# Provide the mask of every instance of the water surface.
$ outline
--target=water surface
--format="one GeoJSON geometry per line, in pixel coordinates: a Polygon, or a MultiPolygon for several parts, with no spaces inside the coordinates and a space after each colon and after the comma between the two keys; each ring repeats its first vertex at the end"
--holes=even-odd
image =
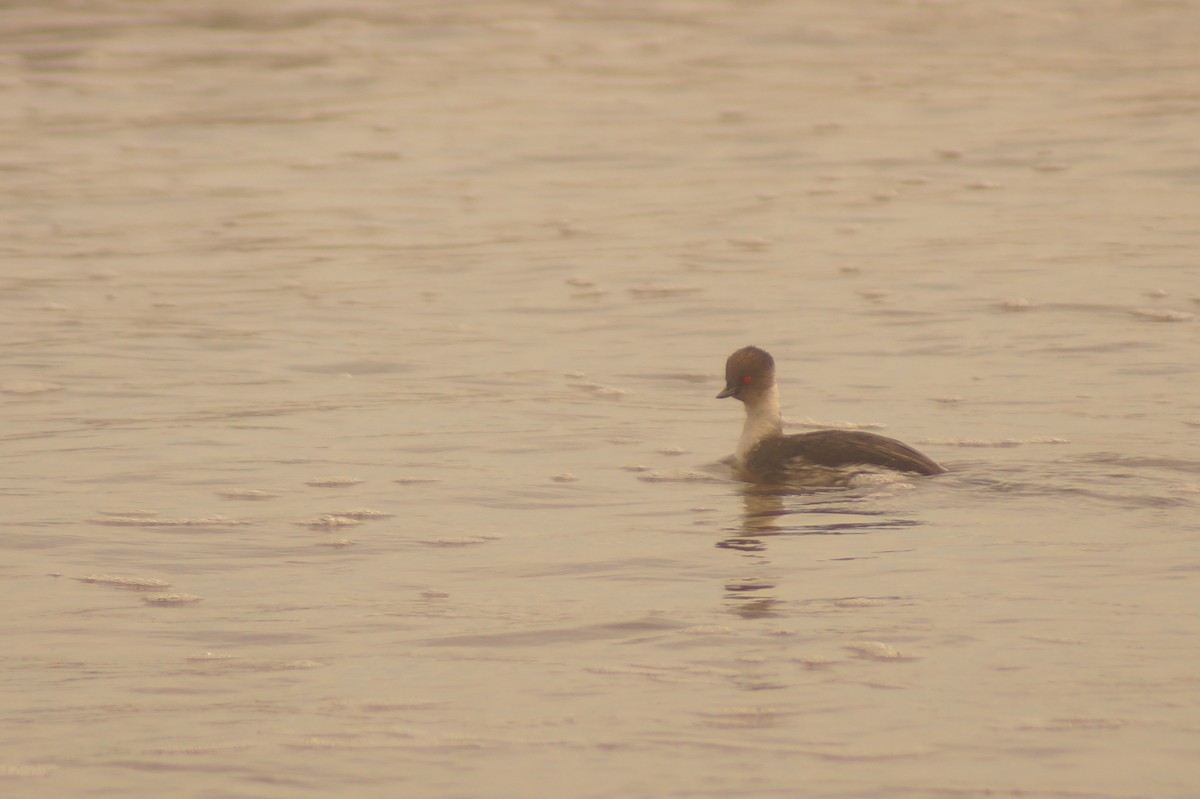
{"type": "Polygon", "coordinates": [[[0,268],[4,651],[0,658],[0,783],[18,796],[423,796],[1194,797],[1199,790],[1200,423],[1198,210],[1200,17],[1189,2],[900,2],[406,3],[285,0],[260,8],[225,2],[150,4],[45,2],[0,10],[0,166],[6,181],[0,268]],[[948,475],[803,494],[758,491],[731,480],[718,463],[737,441],[741,407],[715,400],[726,354],[751,342],[775,353],[790,430],[848,424],[911,442],[950,468],[948,475]]]}

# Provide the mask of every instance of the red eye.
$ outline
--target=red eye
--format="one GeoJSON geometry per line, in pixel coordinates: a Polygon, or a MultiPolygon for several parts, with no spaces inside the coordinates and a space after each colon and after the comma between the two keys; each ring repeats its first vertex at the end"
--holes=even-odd
{"type": "Polygon", "coordinates": [[[744,384],[750,384],[753,380],[752,376],[748,375],[747,375],[742,378],[743,385],[744,384]]]}

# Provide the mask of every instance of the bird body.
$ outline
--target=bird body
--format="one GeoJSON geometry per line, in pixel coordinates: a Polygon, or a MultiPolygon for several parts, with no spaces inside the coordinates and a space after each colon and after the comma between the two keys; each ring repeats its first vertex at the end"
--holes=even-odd
{"type": "Polygon", "coordinates": [[[726,385],[717,398],[733,397],[744,402],[746,414],[743,430],[732,460],[735,469],[743,476],[755,481],[776,483],[797,482],[830,482],[831,472],[856,467],[874,467],[926,475],[942,473],[946,469],[903,442],[865,431],[825,430],[789,435],[783,435],[781,408],[773,357],[759,347],[743,347],[729,356],[726,366],[726,385]]]}

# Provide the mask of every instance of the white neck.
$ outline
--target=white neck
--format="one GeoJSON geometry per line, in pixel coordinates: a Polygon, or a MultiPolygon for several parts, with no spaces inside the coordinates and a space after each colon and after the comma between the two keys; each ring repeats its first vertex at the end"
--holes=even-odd
{"type": "Polygon", "coordinates": [[[735,454],[737,461],[743,464],[754,447],[765,438],[782,435],[782,422],[780,400],[777,386],[773,385],[750,402],[745,403],[746,417],[742,433],[735,454]]]}

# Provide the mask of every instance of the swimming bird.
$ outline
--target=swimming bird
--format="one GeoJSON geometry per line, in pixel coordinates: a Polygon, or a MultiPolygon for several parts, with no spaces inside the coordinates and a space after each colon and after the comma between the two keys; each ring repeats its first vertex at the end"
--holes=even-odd
{"type": "Polygon", "coordinates": [[[864,431],[825,430],[789,435],[783,435],[781,409],[773,357],[763,349],[748,345],[732,353],[726,362],[726,385],[716,398],[734,397],[744,403],[747,418],[731,463],[740,476],[753,482],[834,484],[847,482],[854,474],[853,467],[878,467],[923,475],[938,474],[947,471],[931,459],[900,441],[864,431]]]}

